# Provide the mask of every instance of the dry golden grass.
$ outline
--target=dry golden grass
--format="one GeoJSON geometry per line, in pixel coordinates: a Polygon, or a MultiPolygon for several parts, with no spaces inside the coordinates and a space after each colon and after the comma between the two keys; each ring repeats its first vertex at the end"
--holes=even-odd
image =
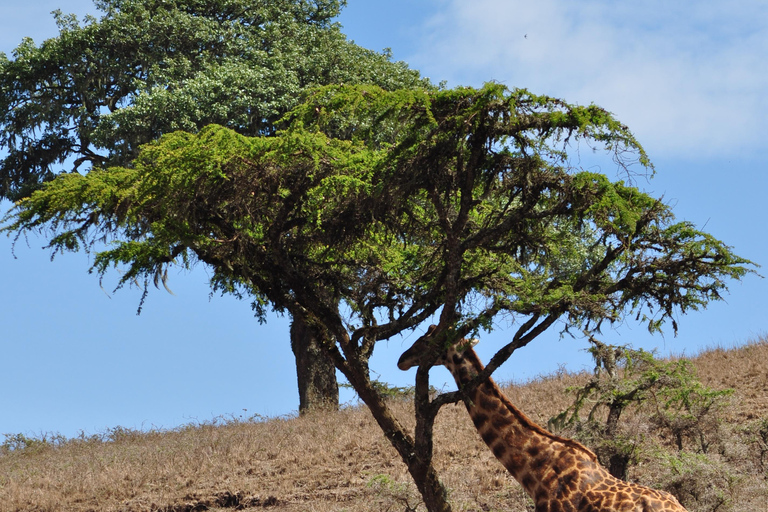
{"type": "MultiPolygon", "coordinates": [[[[233,420],[219,424],[192,425],[170,432],[133,432],[117,428],[102,439],[78,439],[55,443],[31,443],[23,449],[0,450],[0,511],[121,511],[165,511],[169,512],[268,508],[283,511],[402,511],[418,507],[419,497],[402,463],[365,408],[351,408],[335,413],[316,413],[304,417],[253,422],[233,420]]],[[[721,413],[722,421],[713,450],[709,454],[679,454],[655,433],[640,414],[626,415],[627,428],[644,439],[638,461],[630,470],[630,479],[648,485],[669,487],[682,493],[697,493],[698,510],[768,510],[768,431],[762,439],[759,427],[763,422],[768,430],[768,343],[764,340],[734,349],[713,349],[692,358],[704,383],[715,388],[735,388],[735,394],[721,413]],[[703,489],[714,481],[714,490],[703,489]]],[[[436,464],[457,511],[532,510],[527,497],[479,439],[463,406],[450,406],[441,411],[436,424],[436,464]]],[[[588,376],[563,373],[506,389],[509,398],[541,425],[573,400],[564,389],[584,382],[588,376]]],[[[408,401],[393,401],[392,407],[407,425],[412,413],[408,401]]]]}

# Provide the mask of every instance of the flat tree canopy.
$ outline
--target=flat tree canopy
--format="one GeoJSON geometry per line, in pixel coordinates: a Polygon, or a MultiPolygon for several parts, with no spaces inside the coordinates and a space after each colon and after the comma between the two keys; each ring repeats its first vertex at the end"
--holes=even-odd
{"type": "MultiPolygon", "coordinates": [[[[0,198],[21,199],[61,172],[85,172],[117,166],[131,166],[141,145],[176,130],[195,132],[214,122],[248,136],[270,136],[275,134],[275,122],[299,102],[303,90],[320,84],[341,83],[374,83],[386,89],[431,87],[429,83],[401,62],[391,62],[389,54],[372,52],[349,42],[333,19],[345,3],[339,0],[99,0],[94,3],[103,14],[101,18],[86,17],[81,24],[73,15],[55,14],[61,34],[38,45],[26,38],[10,58],[0,53],[0,198]]],[[[305,326],[301,316],[294,316],[291,338],[299,380],[300,411],[315,405],[337,405],[338,397],[335,368],[316,346],[317,332],[305,326]]]]}
{"type": "Polygon", "coordinates": [[[168,265],[192,265],[199,260],[211,268],[217,288],[252,297],[258,313],[269,307],[301,314],[330,334],[325,349],[361,397],[407,465],[430,511],[451,509],[432,463],[432,423],[441,405],[462,399],[458,391],[429,398],[427,364],[416,373],[416,433],[407,433],[370,380],[368,361],[377,343],[437,316],[436,340],[447,342],[489,326],[501,314],[518,326],[508,343],[498,351],[478,380],[487,377],[519,347],[530,342],[556,322],[589,333],[629,315],[655,332],[679,314],[719,299],[729,279],[738,279],[754,268],[750,262],[733,254],[729,247],[686,222],[676,222],[669,206],[626,182],[570,166],[569,150],[585,144],[612,156],[629,181],[633,167],[652,172],[648,157],[628,129],[600,107],[575,105],[491,83],[480,89],[386,91],[376,86],[331,86],[315,90],[284,119],[285,129],[270,138],[249,137],[215,124],[195,133],[173,132],[143,147],[133,165],[60,176],[15,206],[4,229],[19,233],[37,229],[49,234],[53,250],[77,250],[105,240],[109,245],[95,254],[94,270],[103,273],[113,266],[124,268],[123,281],[163,282],[168,265]]]}

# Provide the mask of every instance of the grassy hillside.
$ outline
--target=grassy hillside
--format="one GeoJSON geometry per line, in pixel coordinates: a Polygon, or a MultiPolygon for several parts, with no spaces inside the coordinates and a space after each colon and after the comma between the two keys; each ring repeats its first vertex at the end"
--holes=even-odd
{"type": "MultiPolygon", "coordinates": [[[[7,437],[0,451],[0,511],[165,511],[234,510],[266,508],[284,511],[414,511],[420,501],[403,464],[364,408],[352,408],[336,413],[316,413],[305,417],[249,421],[235,419],[185,427],[169,432],[138,432],[117,428],[101,436],[79,439],[29,439],[20,435],[7,437]]],[[[768,510],[768,339],[734,349],[712,349],[692,359],[701,382],[715,389],[732,388],[736,390],[714,414],[700,438],[688,439],[682,452],[662,429],[647,420],[647,411],[623,416],[623,431],[634,444],[629,480],[675,492],[691,511],[768,510]]],[[[443,408],[436,424],[436,462],[457,511],[532,510],[529,500],[478,437],[462,405],[443,408]]],[[[565,389],[586,382],[590,375],[563,373],[505,389],[511,400],[541,425],[570,404],[574,396],[565,389]]],[[[404,422],[411,416],[407,399],[392,403],[404,422]]]]}

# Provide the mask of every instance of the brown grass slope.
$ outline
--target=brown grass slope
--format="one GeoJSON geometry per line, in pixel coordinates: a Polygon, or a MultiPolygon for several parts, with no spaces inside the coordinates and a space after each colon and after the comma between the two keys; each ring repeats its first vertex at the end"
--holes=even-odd
{"type": "MultiPolygon", "coordinates": [[[[136,432],[118,428],[104,436],[46,443],[25,440],[22,447],[0,449],[0,511],[169,511],[268,509],[286,511],[408,511],[423,508],[403,464],[364,408],[350,408],[337,413],[317,413],[298,418],[224,422],[189,426],[168,432],[136,432]]],[[[693,445],[680,452],[638,413],[626,417],[626,428],[637,444],[629,479],[678,492],[691,511],[768,510],[768,342],[764,339],[739,348],[709,350],[692,359],[704,384],[718,389],[733,388],[735,393],[717,416],[722,420],[709,435],[706,454],[693,445]]],[[[528,499],[478,437],[463,406],[447,406],[438,416],[435,445],[437,466],[457,511],[533,510],[528,499]]],[[[584,382],[588,376],[563,373],[505,389],[510,399],[541,425],[569,405],[573,398],[564,389],[584,382]]],[[[412,415],[409,402],[403,399],[392,404],[404,422],[412,415]]]]}

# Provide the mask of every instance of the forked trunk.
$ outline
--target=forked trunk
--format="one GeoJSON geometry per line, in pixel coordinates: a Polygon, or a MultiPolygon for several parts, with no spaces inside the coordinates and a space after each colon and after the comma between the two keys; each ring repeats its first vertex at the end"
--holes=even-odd
{"type": "MultiPolygon", "coordinates": [[[[421,456],[412,437],[408,433],[389,409],[383,399],[371,384],[369,379],[365,376],[367,372],[357,364],[349,360],[351,364],[346,368],[345,375],[352,385],[360,398],[368,407],[375,419],[387,438],[405,463],[426,507],[429,512],[451,512],[447,491],[441,482],[431,460],[431,453],[421,456]]],[[[431,430],[426,434],[431,436],[431,430]]]]}

